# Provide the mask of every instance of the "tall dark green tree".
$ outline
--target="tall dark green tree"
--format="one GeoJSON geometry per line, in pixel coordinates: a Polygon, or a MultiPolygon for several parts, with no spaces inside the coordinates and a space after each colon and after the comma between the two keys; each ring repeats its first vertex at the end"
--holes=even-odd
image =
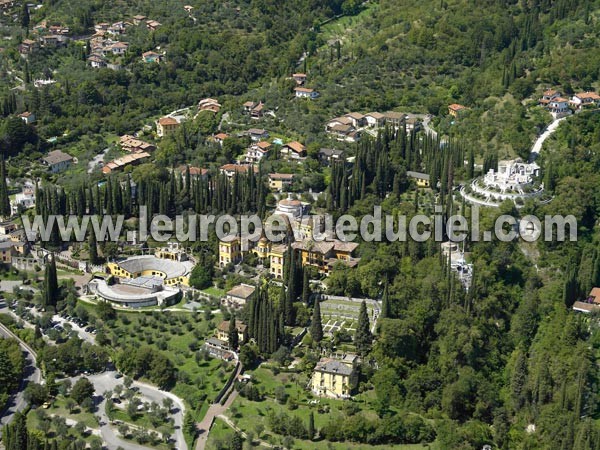
{"type": "Polygon", "coordinates": [[[320,301],[316,298],[314,305],[311,323],[310,329],[310,333],[314,342],[320,343],[323,338],[323,332],[321,316],[320,309],[320,301]]]}
{"type": "Polygon", "coordinates": [[[302,299],[302,300],[304,302],[307,306],[310,300],[311,291],[310,286],[310,279],[309,272],[308,268],[304,268],[303,273],[302,299]]]}
{"type": "Polygon", "coordinates": [[[228,341],[229,347],[233,350],[237,349],[239,345],[239,338],[237,330],[235,313],[232,315],[229,322],[228,337],[228,341]]]}
{"type": "Polygon", "coordinates": [[[370,328],[369,320],[366,303],[364,300],[361,304],[358,318],[357,322],[357,326],[354,338],[354,342],[357,350],[361,356],[365,356],[370,350],[373,338],[370,328]]]}
{"type": "Polygon", "coordinates": [[[7,178],[5,161],[3,153],[0,157],[0,217],[8,218],[11,214],[11,210],[7,184],[6,178],[7,178]]]}
{"type": "Polygon", "coordinates": [[[59,296],[59,290],[57,277],[56,264],[54,255],[52,254],[47,263],[45,268],[44,287],[43,302],[45,307],[55,307],[57,303],[59,296]]]}
{"type": "Polygon", "coordinates": [[[386,281],[382,297],[382,304],[381,309],[380,318],[390,318],[391,316],[391,312],[389,296],[389,284],[386,279],[386,281]]]}
{"type": "Polygon", "coordinates": [[[93,228],[89,230],[88,242],[89,252],[89,262],[92,264],[98,264],[99,260],[97,246],[97,242],[95,234],[93,228]]]}
{"type": "Polygon", "coordinates": [[[314,438],[315,434],[315,432],[314,413],[311,411],[309,416],[309,420],[307,429],[308,437],[311,441],[314,438]]]}
{"type": "Polygon", "coordinates": [[[28,2],[24,0],[20,14],[20,22],[22,27],[25,28],[29,28],[30,20],[30,16],[28,6],[28,2]]]}

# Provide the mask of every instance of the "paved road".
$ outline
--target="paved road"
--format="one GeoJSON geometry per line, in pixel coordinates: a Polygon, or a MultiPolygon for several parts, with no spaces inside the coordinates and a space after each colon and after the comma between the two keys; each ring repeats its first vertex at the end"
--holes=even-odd
{"type": "Polygon", "coordinates": [[[562,121],[566,119],[568,116],[562,118],[554,120],[546,129],[536,140],[532,147],[531,152],[530,159],[533,160],[538,156],[542,148],[543,143],[548,137],[554,133],[562,121]]]}
{"type": "MultiPolygon", "coordinates": [[[[219,403],[213,403],[209,408],[203,420],[197,426],[199,434],[196,444],[195,450],[204,450],[208,440],[208,436],[215,417],[222,415],[231,405],[237,397],[238,393],[234,388],[235,383],[232,383],[229,389],[229,396],[226,402],[222,405],[219,403]]],[[[237,378],[242,372],[242,365],[240,364],[237,369],[235,377],[237,378]]]]}
{"type": "Polygon", "coordinates": [[[0,425],[6,425],[12,421],[15,413],[19,411],[23,411],[27,406],[24,396],[24,391],[28,383],[32,382],[36,383],[40,383],[42,378],[40,369],[37,366],[36,354],[32,349],[15,335],[7,328],[0,324],[0,335],[6,338],[12,337],[18,340],[26,358],[24,372],[24,377],[17,393],[12,396],[9,400],[8,407],[0,418],[0,425]]]}
{"type": "MultiPolygon", "coordinates": [[[[104,392],[114,389],[117,385],[122,384],[122,379],[115,379],[116,371],[111,371],[100,374],[87,376],[88,379],[94,384],[96,397],[100,400],[96,414],[102,424],[100,427],[100,434],[109,449],[114,449],[120,446],[127,450],[146,450],[146,447],[127,441],[120,439],[115,429],[109,425],[109,421],[105,410],[106,400],[103,396],[104,392]]],[[[163,391],[149,384],[138,382],[134,382],[132,386],[137,387],[144,400],[161,404],[165,398],[169,398],[173,400],[174,408],[172,417],[174,418],[175,430],[173,437],[176,441],[175,446],[178,450],[187,450],[187,445],[185,441],[182,428],[185,411],[184,405],[181,399],[171,393],[163,391]]],[[[80,377],[75,377],[71,379],[73,383],[80,377]]]]}

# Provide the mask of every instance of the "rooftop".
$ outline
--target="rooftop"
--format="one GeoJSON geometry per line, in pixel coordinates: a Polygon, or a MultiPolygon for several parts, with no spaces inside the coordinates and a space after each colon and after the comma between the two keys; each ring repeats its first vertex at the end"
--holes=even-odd
{"type": "Polygon", "coordinates": [[[53,151],[52,151],[45,157],[43,159],[48,165],[52,165],[57,164],[63,162],[72,161],[73,157],[59,150],[55,150],[53,151]]]}
{"type": "Polygon", "coordinates": [[[254,293],[255,289],[255,287],[250,285],[245,284],[241,284],[237,286],[236,286],[229,291],[227,293],[228,296],[231,296],[240,298],[247,299],[254,293]]]}
{"type": "Polygon", "coordinates": [[[319,372],[349,376],[353,373],[353,369],[346,364],[338,360],[333,359],[329,358],[322,358],[315,367],[314,371],[319,372]]]}

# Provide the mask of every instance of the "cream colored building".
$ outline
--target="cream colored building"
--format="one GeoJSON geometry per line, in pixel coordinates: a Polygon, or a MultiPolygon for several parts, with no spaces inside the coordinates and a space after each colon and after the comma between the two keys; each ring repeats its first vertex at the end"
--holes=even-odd
{"type": "Polygon", "coordinates": [[[353,389],[355,372],[352,363],[347,363],[339,360],[328,358],[322,358],[315,366],[311,380],[311,389],[313,393],[319,396],[324,396],[334,398],[349,398],[353,389]]]}

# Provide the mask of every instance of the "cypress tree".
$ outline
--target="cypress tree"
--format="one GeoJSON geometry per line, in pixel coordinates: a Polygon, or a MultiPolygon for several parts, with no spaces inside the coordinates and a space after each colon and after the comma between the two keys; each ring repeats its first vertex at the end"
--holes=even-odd
{"type": "Polygon", "coordinates": [[[312,411],[311,410],[309,417],[308,428],[307,426],[308,437],[311,441],[314,438],[315,434],[315,430],[314,415],[312,411]]]}
{"type": "Polygon", "coordinates": [[[321,316],[320,309],[320,302],[317,298],[314,305],[311,323],[310,329],[310,333],[314,342],[320,343],[323,338],[323,332],[321,316]]]}
{"type": "Polygon", "coordinates": [[[355,345],[358,351],[361,356],[365,356],[369,351],[372,341],[373,337],[370,329],[370,325],[367,310],[366,303],[363,299],[363,301],[360,308],[354,340],[355,345]]]}
{"type": "Polygon", "coordinates": [[[45,270],[44,287],[44,296],[43,298],[45,307],[55,307],[57,303],[59,292],[55,259],[54,255],[52,253],[50,260],[46,264],[45,270]]]}
{"type": "Polygon", "coordinates": [[[233,314],[229,322],[228,339],[229,347],[233,350],[237,349],[239,345],[239,338],[236,325],[236,319],[235,314],[233,314]]]}
{"type": "Polygon", "coordinates": [[[303,273],[302,299],[302,300],[304,302],[307,306],[310,300],[311,291],[310,286],[309,273],[308,268],[304,268],[303,273]]]}
{"type": "Polygon", "coordinates": [[[380,316],[382,318],[389,318],[391,315],[391,310],[389,300],[389,288],[387,279],[386,281],[382,298],[382,304],[380,316]]]}
{"type": "Polygon", "coordinates": [[[7,184],[6,179],[6,169],[4,156],[3,153],[0,157],[0,217],[8,218],[11,214],[11,210],[7,184]]]}
{"type": "Polygon", "coordinates": [[[97,242],[95,234],[93,228],[89,231],[88,241],[89,251],[89,259],[90,263],[94,265],[98,263],[98,259],[97,242]]]}

